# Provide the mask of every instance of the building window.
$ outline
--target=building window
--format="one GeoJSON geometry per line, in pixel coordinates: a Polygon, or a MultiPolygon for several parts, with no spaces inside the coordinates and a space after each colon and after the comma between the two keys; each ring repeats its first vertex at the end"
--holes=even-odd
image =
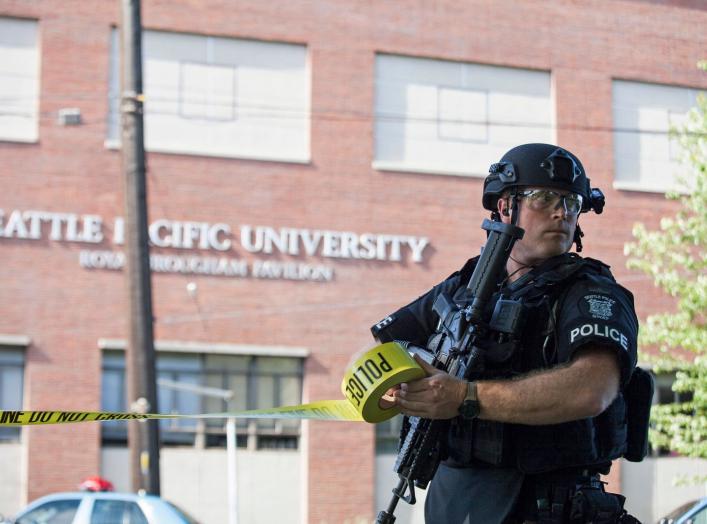
{"type": "Polygon", "coordinates": [[[438,131],[438,139],[443,140],[474,142],[488,144],[488,93],[483,91],[440,87],[437,91],[438,97],[437,103],[438,131]]]}
{"type": "MultiPolygon", "coordinates": [[[[215,354],[201,353],[173,353],[160,351],[157,356],[158,394],[158,408],[161,413],[185,414],[236,411],[299,404],[302,398],[303,358],[215,354]],[[233,398],[228,401],[199,394],[189,390],[189,385],[233,391],[233,398]]],[[[252,449],[275,448],[297,448],[300,429],[299,419],[238,419],[236,423],[238,445],[252,449]]],[[[226,419],[168,419],[160,421],[161,440],[164,444],[208,446],[225,446],[226,419]]],[[[108,350],[103,352],[102,411],[126,411],[124,352],[108,350]]],[[[102,427],[104,443],[125,442],[127,428],[124,422],[103,422],[102,427]]]]}
{"type": "Polygon", "coordinates": [[[696,106],[697,90],[688,88],[615,80],[613,84],[614,160],[615,188],[656,192],[664,192],[680,188],[676,183],[676,177],[688,172],[679,162],[679,145],[675,139],[670,136],[670,129],[682,125],[690,108],[696,106]]]}
{"type": "Polygon", "coordinates": [[[184,62],[180,64],[179,105],[179,115],[183,118],[201,119],[208,121],[233,121],[236,117],[236,67],[184,62]]]}
{"type": "MultiPolygon", "coordinates": [[[[309,162],[309,114],[310,110],[309,70],[306,46],[156,31],[145,31],[143,35],[143,68],[144,72],[146,148],[151,151],[296,162],[309,162]]],[[[120,122],[119,105],[120,94],[119,33],[114,29],[111,34],[111,48],[108,143],[119,144],[120,122]]]]}
{"type": "MultiPolygon", "coordinates": [[[[692,400],[693,396],[692,392],[684,392],[682,393],[673,391],[672,387],[676,377],[674,372],[672,373],[666,373],[654,374],[655,383],[655,387],[653,399],[653,404],[667,404],[689,402],[692,400]]],[[[650,446],[650,456],[668,456],[673,454],[669,449],[657,448],[650,446]]]]}
{"type": "Polygon", "coordinates": [[[403,415],[400,414],[384,422],[376,424],[375,428],[376,432],[376,452],[379,454],[398,453],[400,432],[402,427],[403,419],[403,415]]]}
{"type": "Polygon", "coordinates": [[[554,142],[550,74],[545,72],[439,60],[379,54],[376,58],[375,87],[375,152],[374,167],[378,169],[480,176],[487,176],[488,166],[520,142],[554,142]]]}
{"type": "Polygon", "coordinates": [[[688,402],[692,400],[692,393],[688,392],[682,393],[673,391],[672,387],[675,380],[675,373],[663,373],[655,375],[655,389],[653,403],[656,404],[666,404],[688,402]]]}
{"type": "MultiPolygon", "coordinates": [[[[4,346],[0,346],[0,410],[5,411],[17,411],[22,410],[23,402],[24,353],[22,349],[4,346]]],[[[15,441],[19,440],[21,427],[0,427],[0,441],[15,441]]]]}
{"type": "Polygon", "coordinates": [[[36,21],[7,18],[0,18],[0,140],[28,142],[38,141],[38,108],[39,74],[38,30],[36,21]]]}

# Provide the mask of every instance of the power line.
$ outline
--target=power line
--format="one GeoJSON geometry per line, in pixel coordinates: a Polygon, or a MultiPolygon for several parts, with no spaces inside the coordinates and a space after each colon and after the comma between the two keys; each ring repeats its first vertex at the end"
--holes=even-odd
{"type": "MultiPolygon", "coordinates": [[[[290,105],[229,103],[182,96],[169,97],[151,96],[147,94],[145,101],[146,117],[153,115],[178,116],[185,120],[220,123],[236,121],[240,118],[252,120],[280,120],[362,122],[418,124],[451,125],[490,127],[508,127],[536,129],[662,135],[672,134],[671,129],[567,124],[484,119],[453,118],[403,113],[330,110],[290,105]],[[232,110],[232,118],[211,118],[204,116],[183,114],[182,107],[190,105],[202,106],[202,111],[226,109],[232,110]],[[177,111],[167,111],[163,109],[155,109],[154,104],[174,104],[178,106],[177,111]]],[[[84,123],[84,125],[102,125],[117,122],[118,114],[110,114],[112,108],[117,108],[120,95],[111,93],[108,97],[67,95],[42,96],[41,101],[49,100],[54,102],[66,100],[67,104],[72,104],[79,100],[108,100],[109,116],[84,123]]],[[[0,101],[0,116],[25,116],[30,119],[36,113],[41,120],[56,118],[57,113],[48,111],[38,112],[24,110],[21,114],[1,108],[10,100],[23,101],[26,97],[2,97],[0,101]]],[[[704,136],[704,132],[688,131],[683,133],[692,136],[704,136]]],[[[431,113],[437,108],[430,108],[431,113]]]]}
{"type": "MultiPolygon", "coordinates": [[[[479,120],[425,117],[386,113],[375,113],[369,114],[358,112],[339,113],[315,110],[309,111],[289,109],[280,109],[273,107],[267,111],[242,113],[242,119],[255,120],[325,121],[332,122],[361,122],[440,125],[464,125],[469,126],[519,128],[526,129],[622,133],[622,134],[669,135],[673,134],[698,137],[707,136],[707,132],[663,129],[573,124],[560,124],[498,120],[479,120]]],[[[179,117],[184,120],[218,123],[233,122],[240,120],[237,115],[233,118],[227,119],[185,116],[175,112],[149,109],[149,102],[146,106],[146,118],[157,115],[179,117]]],[[[40,122],[57,120],[58,112],[50,111],[17,113],[0,109],[0,117],[23,117],[31,120],[36,115],[40,122]]],[[[109,124],[117,125],[118,114],[82,122],[81,126],[95,126],[109,124]]],[[[234,109],[263,109],[263,106],[235,106],[234,109]]]]}

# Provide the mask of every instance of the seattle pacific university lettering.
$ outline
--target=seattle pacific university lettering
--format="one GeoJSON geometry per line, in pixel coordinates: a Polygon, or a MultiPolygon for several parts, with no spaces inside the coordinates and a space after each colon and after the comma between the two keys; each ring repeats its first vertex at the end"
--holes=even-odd
{"type": "MultiPolygon", "coordinates": [[[[423,253],[429,242],[428,238],[405,235],[363,233],[282,227],[240,225],[240,248],[248,252],[270,254],[277,252],[293,256],[305,255],[333,258],[376,260],[400,262],[407,254],[414,263],[423,262],[423,253]]],[[[98,215],[50,212],[38,210],[12,210],[7,213],[0,208],[0,238],[38,240],[45,238],[54,241],[99,244],[106,240],[104,219],[98,215]]],[[[224,252],[232,249],[236,235],[229,224],[165,219],[161,218],[151,222],[148,227],[149,243],[155,247],[188,250],[212,250],[224,252]]],[[[112,223],[112,244],[123,245],[125,238],[125,226],[123,217],[115,217],[112,223]]]]}
{"type": "Polygon", "coordinates": [[[380,235],[368,233],[360,234],[349,232],[328,231],[286,228],[275,229],[270,227],[242,225],[241,230],[241,247],[250,252],[271,254],[275,252],[296,256],[303,253],[309,256],[319,255],[323,257],[332,258],[401,261],[403,252],[409,249],[411,260],[417,263],[422,262],[422,253],[429,242],[428,238],[398,235],[380,235]]]}

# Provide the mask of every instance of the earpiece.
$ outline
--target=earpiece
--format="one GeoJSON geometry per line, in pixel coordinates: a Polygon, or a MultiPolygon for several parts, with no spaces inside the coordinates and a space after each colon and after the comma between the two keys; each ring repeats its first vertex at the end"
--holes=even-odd
{"type": "Polygon", "coordinates": [[[509,199],[507,198],[506,197],[503,201],[505,205],[503,206],[502,215],[506,217],[509,217],[510,215],[509,211],[510,203],[509,199]]]}

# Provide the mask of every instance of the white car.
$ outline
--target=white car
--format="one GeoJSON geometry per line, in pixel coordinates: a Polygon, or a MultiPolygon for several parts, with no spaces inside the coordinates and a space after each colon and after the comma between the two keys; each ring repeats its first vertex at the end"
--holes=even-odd
{"type": "Polygon", "coordinates": [[[149,495],[138,495],[130,493],[98,492],[65,492],[44,496],[32,502],[12,519],[2,521],[3,523],[20,524],[199,524],[194,519],[178,508],[160,497],[149,495]]]}

